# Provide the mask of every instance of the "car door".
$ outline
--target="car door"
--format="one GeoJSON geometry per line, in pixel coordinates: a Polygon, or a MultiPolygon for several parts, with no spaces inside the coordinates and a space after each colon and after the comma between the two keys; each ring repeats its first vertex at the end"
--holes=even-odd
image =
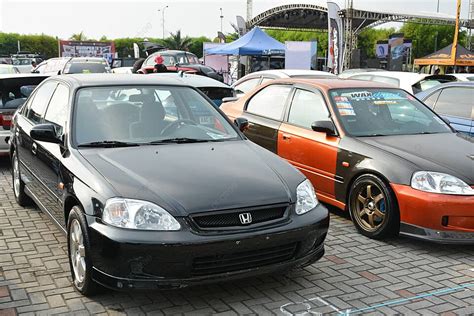
{"type": "Polygon", "coordinates": [[[336,170],[338,147],[340,139],[335,136],[329,136],[325,133],[312,131],[311,124],[316,121],[325,121],[330,120],[330,114],[324,97],[322,93],[316,89],[301,87],[295,87],[291,102],[283,123],[280,127],[278,137],[278,155],[285,159],[301,171],[312,182],[319,197],[327,202],[335,199],[335,186],[336,170]]]}
{"type": "Polygon", "coordinates": [[[434,111],[448,119],[452,127],[458,131],[466,134],[470,134],[472,130],[472,118],[474,106],[474,87],[447,87],[442,90],[434,107],[434,111]]]}
{"type": "MultiPolygon", "coordinates": [[[[65,218],[62,206],[62,198],[65,180],[67,174],[62,164],[64,150],[64,146],[55,143],[39,142],[38,151],[38,156],[41,157],[40,161],[42,172],[43,185],[45,186],[44,190],[48,195],[48,205],[45,205],[53,217],[57,220],[59,224],[65,228],[65,218]]],[[[61,83],[59,83],[51,98],[44,117],[44,123],[52,123],[55,127],[56,135],[59,139],[64,137],[70,108],[69,99],[69,87],[61,83]]]]}
{"type": "Polygon", "coordinates": [[[247,118],[249,122],[249,126],[245,134],[249,139],[261,146],[277,154],[278,132],[292,87],[291,85],[281,84],[274,84],[267,86],[260,90],[248,100],[243,112],[242,117],[247,118]]]}
{"type": "Polygon", "coordinates": [[[27,186],[38,199],[48,196],[44,190],[42,183],[42,171],[40,159],[38,156],[38,143],[30,137],[30,131],[34,126],[43,122],[44,114],[50,99],[57,85],[57,81],[47,81],[39,86],[33,95],[29,98],[28,102],[20,114],[17,118],[15,136],[17,140],[17,148],[20,164],[20,170],[24,181],[27,186]]]}

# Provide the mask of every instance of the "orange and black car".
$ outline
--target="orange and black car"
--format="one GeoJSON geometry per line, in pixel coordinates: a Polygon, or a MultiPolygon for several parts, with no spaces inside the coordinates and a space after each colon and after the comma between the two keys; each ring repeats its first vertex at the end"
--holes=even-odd
{"type": "Polygon", "coordinates": [[[444,243],[474,243],[474,139],[457,134],[443,119],[407,92],[377,83],[350,80],[324,79],[315,80],[281,79],[258,87],[234,103],[224,103],[220,108],[232,119],[240,118],[237,123],[248,121],[246,135],[249,139],[286,159],[308,177],[315,187],[318,198],[322,201],[348,211],[356,227],[362,234],[374,238],[381,238],[400,233],[406,235],[444,243]]]}

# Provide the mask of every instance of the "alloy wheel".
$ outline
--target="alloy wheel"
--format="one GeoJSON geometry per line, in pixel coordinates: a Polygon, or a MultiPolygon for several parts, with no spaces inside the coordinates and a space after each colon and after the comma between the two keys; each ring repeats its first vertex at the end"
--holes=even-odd
{"type": "Polygon", "coordinates": [[[84,243],[84,239],[81,227],[79,221],[76,219],[74,219],[71,224],[70,233],[70,254],[74,275],[74,281],[76,284],[80,284],[84,281],[86,272],[85,250],[84,243]]]}
{"type": "Polygon", "coordinates": [[[20,195],[21,184],[18,158],[14,154],[13,161],[13,187],[16,198],[17,197],[20,195]]]}
{"type": "Polygon", "coordinates": [[[361,187],[357,193],[354,207],[354,211],[353,215],[361,228],[368,232],[373,232],[379,229],[384,223],[386,219],[386,209],[385,196],[381,188],[374,184],[371,183],[361,187]]]}

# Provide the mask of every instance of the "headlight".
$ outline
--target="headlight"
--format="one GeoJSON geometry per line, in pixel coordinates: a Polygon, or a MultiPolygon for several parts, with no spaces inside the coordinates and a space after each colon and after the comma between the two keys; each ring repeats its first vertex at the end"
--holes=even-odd
{"type": "Polygon", "coordinates": [[[424,171],[420,171],[414,173],[411,180],[411,187],[415,189],[427,192],[444,194],[461,195],[474,195],[474,191],[471,187],[461,180],[453,176],[447,174],[435,172],[424,171]]]}
{"type": "Polygon", "coordinates": [[[304,180],[297,188],[297,193],[296,214],[300,215],[304,214],[311,210],[317,206],[319,202],[318,201],[315,193],[314,188],[311,183],[308,179],[304,180]]]}
{"type": "Polygon", "coordinates": [[[104,208],[102,218],[104,222],[114,226],[125,228],[147,230],[174,231],[179,230],[181,227],[177,220],[161,207],[149,202],[129,199],[117,198],[113,198],[108,200],[104,208]]]}

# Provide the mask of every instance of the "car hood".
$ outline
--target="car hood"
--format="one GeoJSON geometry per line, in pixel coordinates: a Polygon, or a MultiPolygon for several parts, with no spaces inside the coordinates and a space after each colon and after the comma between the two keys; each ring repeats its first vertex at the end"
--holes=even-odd
{"type": "Polygon", "coordinates": [[[403,135],[371,137],[359,137],[358,140],[400,157],[416,165],[419,171],[423,170],[441,172],[453,175],[461,179],[470,185],[474,185],[474,139],[453,133],[443,133],[439,134],[403,135]]]}
{"type": "Polygon", "coordinates": [[[121,148],[81,149],[80,153],[114,188],[118,196],[154,202],[178,216],[185,216],[189,213],[293,202],[292,192],[296,191],[296,185],[305,178],[297,171],[281,165],[280,158],[272,155],[268,160],[263,150],[249,141],[240,140],[236,141],[183,144],[174,144],[121,148]],[[293,183],[287,183],[284,179],[288,178],[293,183]]]}

